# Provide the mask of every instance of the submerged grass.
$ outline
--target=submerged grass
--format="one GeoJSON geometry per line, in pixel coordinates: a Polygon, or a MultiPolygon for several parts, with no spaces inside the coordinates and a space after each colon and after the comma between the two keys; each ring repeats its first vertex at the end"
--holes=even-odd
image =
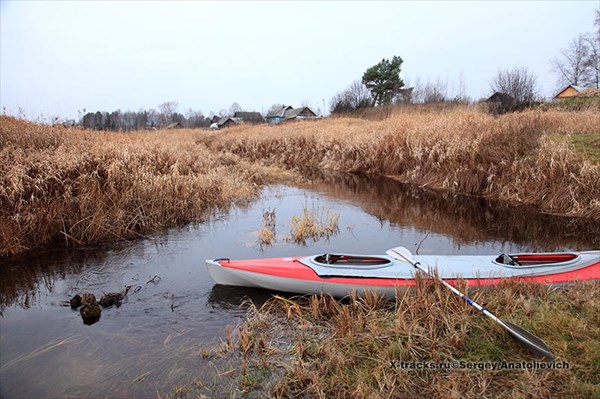
{"type": "MultiPolygon", "coordinates": [[[[545,340],[557,357],[556,362],[569,368],[548,370],[527,368],[522,362],[540,361],[519,345],[504,331],[433,281],[418,279],[416,287],[399,293],[396,301],[388,301],[374,294],[339,301],[327,296],[313,296],[290,299],[276,296],[261,308],[251,310],[230,348],[233,361],[228,367],[235,383],[228,387],[230,397],[410,398],[415,397],[449,398],[512,397],[562,397],[585,398],[600,396],[600,285],[596,283],[577,283],[561,289],[514,282],[476,291],[473,297],[502,318],[521,326],[545,340]],[[402,364],[454,364],[453,368],[419,370],[403,368],[402,364]],[[513,362],[517,368],[484,369],[477,362],[500,365],[504,362],[513,362]]],[[[205,385],[201,393],[211,395],[218,391],[219,387],[205,385]]]]}
{"type": "Polygon", "coordinates": [[[302,245],[306,245],[307,240],[311,239],[315,241],[322,238],[328,239],[339,233],[339,213],[313,205],[310,209],[306,203],[300,215],[294,215],[291,220],[290,225],[290,235],[289,240],[302,245]]]}
{"type": "Polygon", "coordinates": [[[380,122],[346,118],[331,118],[323,121],[290,123],[278,126],[237,127],[212,135],[207,142],[211,148],[221,151],[230,151],[250,161],[261,161],[290,168],[309,167],[356,173],[392,176],[402,181],[438,189],[514,203],[528,204],[544,212],[600,219],[600,165],[578,152],[577,145],[587,153],[590,143],[595,143],[600,134],[600,114],[591,109],[575,112],[557,109],[534,110],[494,117],[474,108],[455,107],[425,112],[417,110],[400,108],[380,122]],[[575,146],[550,138],[557,135],[571,137],[575,146]]]}
{"type": "Polygon", "coordinates": [[[204,132],[192,130],[130,133],[116,133],[96,132],[39,125],[4,116],[0,118],[0,255],[13,255],[29,250],[53,245],[84,246],[101,242],[133,238],[165,228],[200,220],[216,209],[225,208],[235,202],[240,203],[256,198],[262,184],[290,178],[291,174],[275,168],[248,161],[226,151],[214,152],[206,148],[202,139],[204,132]]]}
{"type": "Polygon", "coordinates": [[[258,240],[261,247],[266,246],[271,246],[275,243],[277,239],[276,230],[276,213],[274,209],[272,210],[269,209],[263,212],[263,226],[259,228],[258,233],[258,240]]]}

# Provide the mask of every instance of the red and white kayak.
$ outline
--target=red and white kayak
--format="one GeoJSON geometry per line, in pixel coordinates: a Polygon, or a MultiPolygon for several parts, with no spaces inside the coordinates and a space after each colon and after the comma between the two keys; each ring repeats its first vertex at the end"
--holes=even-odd
{"type": "MultiPolygon", "coordinates": [[[[344,297],[355,291],[359,296],[366,290],[375,290],[386,296],[395,297],[397,287],[413,286],[415,282],[415,269],[411,263],[386,255],[324,254],[306,257],[293,257],[245,260],[232,260],[224,258],[205,261],[211,277],[219,284],[235,286],[254,287],[278,291],[306,294],[329,294],[335,297],[344,297]]],[[[426,268],[437,271],[439,277],[451,284],[455,284],[458,278],[465,280],[469,286],[485,286],[498,284],[509,279],[538,283],[560,284],[580,280],[600,280],[600,250],[580,252],[550,253],[524,253],[507,255],[471,256],[414,255],[412,259],[426,268]]]]}

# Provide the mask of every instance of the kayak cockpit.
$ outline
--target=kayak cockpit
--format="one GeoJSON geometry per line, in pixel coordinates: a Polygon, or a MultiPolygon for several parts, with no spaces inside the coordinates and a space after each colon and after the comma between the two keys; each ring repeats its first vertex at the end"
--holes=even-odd
{"type": "Polygon", "coordinates": [[[314,256],[314,262],[322,265],[355,266],[384,266],[392,264],[392,260],[386,257],[367,256],[351,255],[339,255],[327,253],[323,255],[314,256]]]}
{"type": "Polygon", "coordinates": [[[580,258],[578,254],[570,253],[541,253],[539,254],[502,254],[495,259],[495,262],[504,266],[514,268],[520,268],[518,267],[528,268],[546,266],[562,266],[577,262],[580,258]]]}

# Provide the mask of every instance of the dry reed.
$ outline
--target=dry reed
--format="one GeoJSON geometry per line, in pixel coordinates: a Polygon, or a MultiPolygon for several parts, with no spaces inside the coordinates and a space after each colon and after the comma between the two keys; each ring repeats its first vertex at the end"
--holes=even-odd
{"type": "Polygon", "coordinates": [[[201,138],[204,132],[192,130],[131,133],[105,133],[38,125],[2,115],[0,122],[0,256],[17,254],[28,250],[62,243],[68,246],[81,246],[136,237],[162,229],[205,218],[210,210],[228,207],[231,203],[248,201],[258,195],[260,185],[289,177],[289,173],[254,162],[249,162],[225,151],[215,153],[207,149],[201,138]]]}
{"type": "Polygon", "coordinates": [[[271,246],[275,243],[277,238],[276,233],[276,214],[275,210],[267,210],[263,212],[263,226],[259,228],[258,233],[258,241],[261,246],[271,246]]]}
{"type": "Polygon", "coordinates": [[[309,167],[356,173],[392,176],[402,181],[428,187],[508,202],[531,205],[544,212],[576,216],[600,220],[600,165],[588,159],[566,141],[551,139],[557,136],[574,137],[580,135],[591,135],[590,143],[597,143],[596,139],[600,134],[600,115],[592,110],[573,112],[558,110],[533,110],[494,118],[474,108],[455,107],[426,112],[410,108],[400,108],[388,118],[379,122],[345,118],[334,118],[317,122],[301,122],[272,126],[238,127],[211,137],[209,145],[215,150],[230,151],[250,161],[263,161],[288,168],[309,167]]]}
{"type": "Polygon", "coordinates": [[[339,233],[339,213],[313,205],[310,209],[306,203],[302,210],[302,214],[293,216],[290,222],[290,233],[289,240],[302,245],[306,245],[307,240],[311,240],[316,241],[322,238],[328,239],[333,236],[339,233]]]}
{"type": "Polygon", "coordinates": [[[599,395],[600,319],[597,310],[600,303],[600,286],[596,283],[577,283],[562,289],[512,282],[474,292],[474,299],[485,304],[498,315],[527,329],[545,340],[557,356],[557,361],[569,369],[537,370],[499,368],[503,361],[516,363],[532,362],[535,358],[501,329],[431,279],[418,279],[416,288],[399,292],[396,301],[387,301],[375,294],[339,301],[327,296],[313,296],[291,299],[276,296],[260,309],[250,309],[248,319],[240,329],[232,354],[237,361],[238,396],[263,397],[400,398],[559,397],[587,398],[599,395]],[[459,363],[449,368],[413,370],[400,367],[400,363],[449,364],[454,361],[473,364],[473,368],[460,368],[459,363]],[[477,361],[498,364],[498,370],[477,369],[477,361]]]}

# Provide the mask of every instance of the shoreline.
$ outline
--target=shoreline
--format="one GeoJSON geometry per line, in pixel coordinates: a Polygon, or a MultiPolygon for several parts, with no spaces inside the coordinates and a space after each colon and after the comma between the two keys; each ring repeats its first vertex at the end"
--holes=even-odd
{"type": "Polygon", "coordinates": [[[570,137],[585,137],[591,144],[600,146],[600,116],[591,111],[534,110],[495,118],[477,110],[459,107],[437,112],[400,111],[379,122],[345,118],[289,123],[279,126],[238,126],[219,132],[192,130],[122,133],[110,133],[40,125],[4,116],[0,117],[1,170],[4,189],[0,196],[3,211],[0,215],[0,256],[7,257],[53,246],[82,247],[135,237],[200,220],[209,212],[255,198],[260,186],[300,178],[297,169],[306,167],[355,174],[385,176],[423,189],[481,198],[503,204],[528,206],[540,213],[577,218],[595,223],[600,222],[600,161],[578,152],[568,141],[570,137]]]}

